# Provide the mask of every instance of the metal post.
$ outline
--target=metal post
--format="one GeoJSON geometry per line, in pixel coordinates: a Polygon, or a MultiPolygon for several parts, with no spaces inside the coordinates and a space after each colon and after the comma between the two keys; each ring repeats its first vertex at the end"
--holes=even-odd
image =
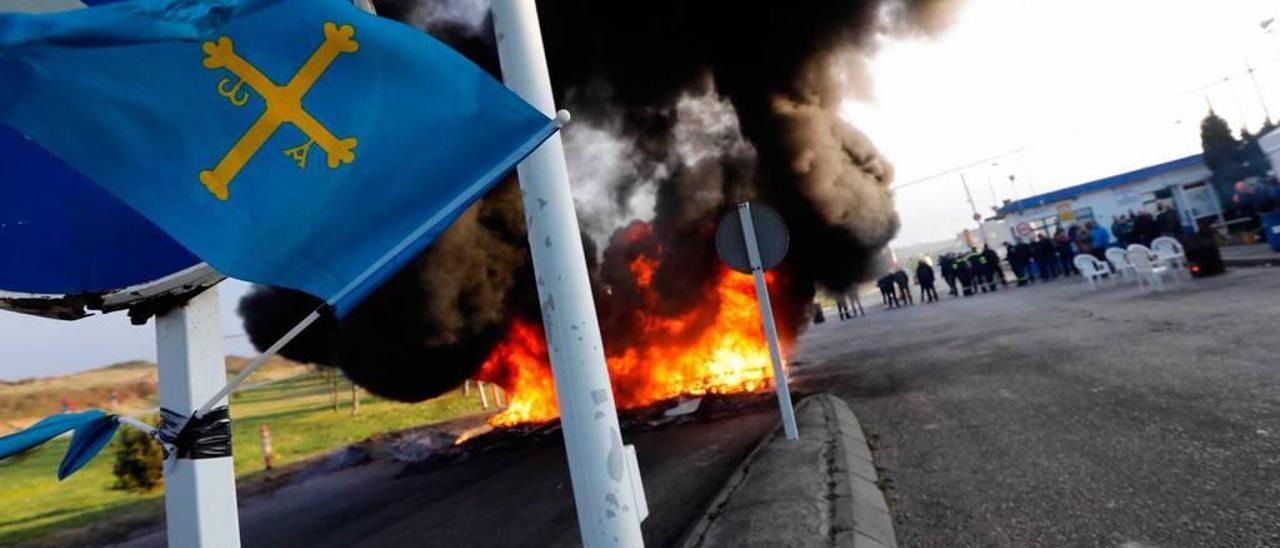
{"type": "Polygon", "coordinates": [[[784,431],[787,439],[798,440],[798,431],[789,389],[789,383],[783,365],[771,303],[757,241],[757,237],[748,202],[738,205],[748,257],[752,270],[765,333],[768,344],[784,431]]]}
{"type": "Polygon", "coordinates": [[[271,439],[269,425],[264,424],[260,426],[260,433],[264,465],[265,469],[269,471],[272,470],[273,464],[271,439]]]}
{"type": "MultiPolygon", "coordinates": [[[[633,452],[624,448],[606,364],[561,138],[557,133],[519,166],[520,182],[547,343],[555,383],[576,509],[583,543],[589,548],[608,546],[643,546],[640,523],[647,512],[633,452]]],[[[492,12],[503,79],[509,88],[548,116],[557,114],[534,0],[492,0],[492,12]]]]}
{"type": "MultiPolygon", "coordinates": [[[[156,317],[156,328],[160,406],[188,416],[217,393],[226,382],[225,359],[219,312],[218,291],[215,286],[196,296],[184,305],[156,317]]],[[[165,479],[165,500],[168,546],[238,548],[240,541],[234,470],[232,457],[202,459],[177,459],[165,479]]]]}
{"type": "Polygon", "coordinates": [[[477,383],[481,404],[483,410],[487,410],[489,407],[488,397],[485,390],[485,385],[483,381],[478,381],[477,383]]]}
{"type": "Polygon", "coordinates": [[[338,373],[331,369],[329,373],[331,388],[331,409],[335,414],[339,409],[339,403],[338,388],[339,384],[338,377],[338,373]]]}
{"type": "Polygon", "coordinates": [[[987,245],[987,236],[983,227],[980,214],[977,209],[969,188],[967,184],[967,180],[964,174],[960,173],[962,184],[966,194],[969,203],[973,212],[975,222],[978,224],[978,230],[982,238],[984,245],[987,245]]]}
{"type": "Polygon", "coordinates": [[[503,396],[501,389],[497,384],[491,384],[492,389],[494,398],[495,406],[501,409],[501,408],[505,407],[503,396]]]}

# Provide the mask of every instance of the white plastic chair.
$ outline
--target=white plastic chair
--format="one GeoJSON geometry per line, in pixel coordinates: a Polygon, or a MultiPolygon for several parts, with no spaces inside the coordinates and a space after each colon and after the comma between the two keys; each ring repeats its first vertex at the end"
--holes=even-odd
{"type": "Polygon", "coordinates": [[[1165,290],[1162,279],[1165,274],[1169,274],[1175,281],[1179,280],[1175,271],[1167,266],[1156,264],[1156,256],[1153,251],[1139,244],[1129,245],[1125,258],[1134,269],[1140,288],[1143,288],[1145,279],[1157,292],[1165,290]]]}
{"type": "Polygon", "coordinates": [[[1074,266],[1086,280],[1092,290],[1097,290],[1097,280],[1106,278],[1110,278],[1110,270],[1105,263],[1090,255],[1085,254],[1075,255],[1073,262],[1074,266]]]}
{"type": "Polygon", "coordinates": [[[1127,254],[1125,250],[1120,248],[1108,248],[1105,252],[1105,257],[1119,277],[1123,279],[1136,274],[1134,266],[1130,264],[1126,256],[1127,254]]]}
{"type": "Polygon", "coordinates": [[[1177,239],[1165,236],[1161,236],[1153,240],[1152,245],[1152,249],[1157,256],[1157,262],[1163,264],[1180,271],[1186,268],[1186,258],[1185,251],[1181,243],[1177,239]]]}

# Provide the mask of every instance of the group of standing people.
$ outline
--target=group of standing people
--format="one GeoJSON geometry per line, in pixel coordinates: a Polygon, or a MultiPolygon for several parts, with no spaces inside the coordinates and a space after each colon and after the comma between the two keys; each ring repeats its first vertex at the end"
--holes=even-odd
{"type": "Polygon", "coordinates": [[[1078,234],[1059,229],[1055,233],[1053,238],[1047,238],[1041,233],[1033,243],[1018,237],[1015,243],[1006,243],[1006,259],[1020,287],[1034,283],[1037,278],[1046,282],[1062,276],[1069,276],[1078,273],[1073,263],[1077,248],[1074,244],[1077,240],[1078,234]]]}
{"type": "MultiPolygon", "coordinates": [[[[1090,254],[1104,261],[1107,248],[1139,243],[1149,247],[1154,239],[1162,235],[1174,236],[1182,232],[1181,221],[1176,209],[1158,203],[1154,216],[1146,211],[1130,212],[1116,217],[1110,231],[1092,220],[1067,227],[1058,226],[1051,237],[1042,233],[1032,239],[1016,238],[1014,242],[1005,243],[1004,257],[985,244],[982,249],[972,248],[962,253],[946,253],[937,258],[935,271],[934,261],[926,256],[915,265],[915,284],[920,287],[919,303],[939,302],[936,280],[939,273],[952,297],[969,297],[983,293],[993,293],[1011,284],[1001,263],[1007,261],[1017,286],[1031,285],[1037,281],[1047,282],[1061,277],[1079,274],[1073,259],[1080,254],[1090,254]]],[[[884,306],[893,309],[917,304],[911,290],[911,278],[906,269],[898,268],[877,280],[884,306]]],[[[855,292],[837,296],[837,307],[842,320],[866,314],[855,292]]]]}
{"type": "Polygon", "coordinates": [[[1159,204],[1155,216],[1144,210],[1118,215],[1111,226],[1111,232],[1120,248],[1133,244],[1139,244],[1149,247],[1154,239],[1163,235],[1173,236],[1182,232],[1182,224],[1176,209],[1167,207],[1163,204],[1159,204]]]}
{"type": "Polygon", "coordinates": [[[1000,264],[1000,257],[993,249],[984,245],[982,251],[972,247],[967,253],[951,253],[942,255],[939,259],[941,274],[948,287],[949,295],[955,297],[960,295],[971,296],[980,293],[994,292],[998,290],[997,282],[1002,286],[1008,286],[1008,281],[1000,264]]]}
{"type": "Polygon", "coordinates": [[[883,304],[890,309],[914,304],[910,288],[910,278],[904,270],[900,269],[889,273],[877,280],[877,284],[882,296],[883,304]]]}
{"type": "Polygon", "coordinates": [[[840,320],[852,319],[860,315],[866,317],[866,312],[861,303],[858,295],[857,286],[845,294],[837,295],[835,299],[840,320]]]}
{"type": "MultiPolygon", "coordinates": [[[[881,292],[884,306],[890,309],[914,305],[916,301],[912,294],[910,277],[905,269],[899,269],[886,275],[878,280],[877,284],[881,292]]],[[[920,260],[915,268],[916,282],[920,287],[920,293],[919,302],[923,304],[937,302],[939,297],[935,287],[935,272],[933,266],[926,260],[920,260]]]]}

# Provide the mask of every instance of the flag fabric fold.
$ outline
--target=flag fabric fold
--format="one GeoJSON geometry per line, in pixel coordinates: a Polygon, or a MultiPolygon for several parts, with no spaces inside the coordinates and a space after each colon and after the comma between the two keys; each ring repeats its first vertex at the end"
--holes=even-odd
{"type": "Polygon", "coordinates": [[[65,413],[48,417],[22,431],[0,438],[0,460],[28,451],[62,435],[69,431],[73,432],[72,438],[58,471],[58,479],[64,479],[77,471],[90,461],[108,444],[119,426],[114,416],[99,410],[92,410],[79,413],[65,413]]]}
{"type": "Polygon", "coordinates": [[[0,251],[0,290],[32,294],[77,295],[110,291],[157,280],[201,262],[171,238],[114,196],[13,130],[0,125],[0,251]]]}
{"type": "Polygon", "coordinates": [[[66,453],[59,467],[58,474],[59,480],[65,479],[86,465],[104,449],[121,425],[116,421],[115,417],[98,411],[101,416],[80,426],[75,429],[66,453]]]}
{"type": "Polygon", "coordinates": [[[126,0],[83,10],[37,15],[0,13],[0,119],[112,193],[211,266],[234,278],[303,290],[327,301],[341,316],[436,238],[454,219],[558,129],[557,124],[454,51],[418,29],[365,13],[344,0],[126,0]]]}

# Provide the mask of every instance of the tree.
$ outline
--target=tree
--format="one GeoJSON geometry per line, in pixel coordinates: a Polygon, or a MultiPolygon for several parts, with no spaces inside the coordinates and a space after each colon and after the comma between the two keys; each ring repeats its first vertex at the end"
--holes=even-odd
{"type": "Polygon", "coordinates": [[[1228,123],[1211,110],[1201,125],[1201,135],[1204,152],[1204,163],[1212,172],[1211,182],[1225,208],[1228,219],[1254,215],[1234,205],[1235,187],[1236,183],[1266,176],[1271,167],[1266,155],[1262,150],[1258,138],[1246,131],[1241,132],[1243,140],[1238,140],[1233,136],[1228,123]]]}
{"type": "Polygon", "coordinates": [[[163,473],[164,451],[160,444],[145,433],[133,428],[122,428],[119,433],[116,444],[117,445],[116,460],[112,470],[117,480],[114,488],[129,491],[148,491],[163,483],[163,473]]]}
{"type": "Polygon", "coordinates": [[[1232,162],[1238,148],[1239,143],[1235,138],[1228,123],[1211,110],[1201,123],[1201,137],[1205,164],[1212,171],[1216,173],[1223,167],[1232,162]]]}

